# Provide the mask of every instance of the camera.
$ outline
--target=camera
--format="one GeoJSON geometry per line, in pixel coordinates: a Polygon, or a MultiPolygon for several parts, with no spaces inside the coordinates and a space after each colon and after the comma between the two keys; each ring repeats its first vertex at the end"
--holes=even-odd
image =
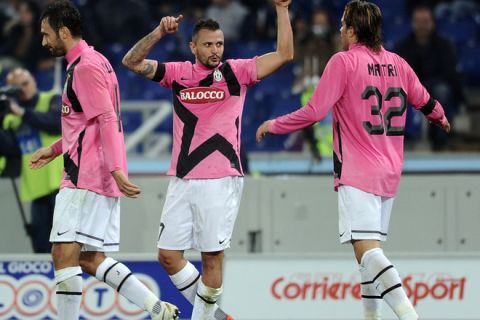
{"type": "Polygon", "coordinates": [[[10,85],[6,86],[0,87],[0,119],[1,119],[9,112],[10,108],[10,98],[16,98],[20,95],[22,91],[20,87],[18,86],[13,86],[10,85]]]}

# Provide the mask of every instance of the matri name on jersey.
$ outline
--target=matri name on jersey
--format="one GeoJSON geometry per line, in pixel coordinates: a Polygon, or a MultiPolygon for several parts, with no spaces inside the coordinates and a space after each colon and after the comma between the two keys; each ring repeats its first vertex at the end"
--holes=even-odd
{"type": "Polygon", "coordinates": [[[225,99],[225,92],[222,90],[217,88],[203,87],[197,87],[185,89],[180,91],[180,100],[183,102],[193,104],[200,104],[216,102],[221,101],[225,99]]]}

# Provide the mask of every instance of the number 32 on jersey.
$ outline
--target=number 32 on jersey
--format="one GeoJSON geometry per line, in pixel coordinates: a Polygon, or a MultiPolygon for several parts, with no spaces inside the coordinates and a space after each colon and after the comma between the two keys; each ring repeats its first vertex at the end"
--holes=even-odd
{"type": "Polygon", "coordinates": [[[374,125],[369,121],[364,121],[363,126],[370,135],[383,135],[385,132],[387,136],[404,136],[404,126],[392,126],[391,122],[393,117],[401,117],[405,113],[407,105],[407,96],[403,89],[397,87],[387,88],[384,99],[379,89],[373,86],[368,86],[363,92],[361,96],[363,100],[368,100],[374,95],[378,103],[371,105],[371,115],[380,117],[380,121],[378,125],[374,125]],[[400,101],[400,106],[392,106],[382,115],[381,111],[383,102],[389,100],[398,97],[400,101]]]}

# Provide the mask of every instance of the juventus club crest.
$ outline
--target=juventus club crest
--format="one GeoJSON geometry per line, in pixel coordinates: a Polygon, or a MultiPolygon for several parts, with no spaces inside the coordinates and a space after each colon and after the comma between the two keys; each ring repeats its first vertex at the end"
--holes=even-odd
{"type": "Polygon", "coordinates": [[[220,72],[217,68],[217,70],[215,70],[213,74],[214,80],[218,82],[222,80],[223,76],[221,72],[221,70],[220,72]]]}

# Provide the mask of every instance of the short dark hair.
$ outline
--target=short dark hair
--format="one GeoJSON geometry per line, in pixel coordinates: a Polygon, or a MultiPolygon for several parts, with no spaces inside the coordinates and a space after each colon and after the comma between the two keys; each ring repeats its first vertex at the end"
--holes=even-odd
{"type": "Polygon", "coordinates": [[[220,29],[220,26],[218,22],[212,19],[207,19],[205,20],[199,20],[195,26],[194,26],[192,34],[192,41],[194,41],[196,36],[200,30],[205,29],[212,30],[210,31],[215,31],[220,29]]]}
{"type": "Polygon", "coordinates": [[[40,20],[48,19],[48,22],[54,31],[58,33],[60,28],[64,27],[68,28],[73,38],[74,37],[82,37],[83,27],[82,25],[83,23],[81,15],[79,11],[70,1],[66,0],[56,0],[49,4],[41,15],[40,20]]]}
{"type": "Polygon", "coordinates": [[[382,45],[382,24],[383,20],[380,8],[376,5],[370,2],[359,0],[352,0],[345,6],[344,21],[346,27],[352,27],[356,34],[359,43],[361,43],[375,51],[379,51],[382,45]]]}

